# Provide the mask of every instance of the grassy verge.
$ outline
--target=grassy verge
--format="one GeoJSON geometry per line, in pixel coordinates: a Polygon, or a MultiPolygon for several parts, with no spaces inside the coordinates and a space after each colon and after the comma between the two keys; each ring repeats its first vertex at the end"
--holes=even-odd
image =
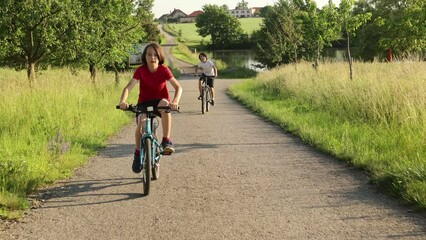
{"type": "Polygon", "coordinates": [[[115,110],[121,91],[131,75],[121,76],[123,86],[115,86],[114,74],[104,73],[97,73],[98,81],[95,85],[91,83],[88,71],[80,72],[72,72],[66,69],[42,71],[37,73],[37,85],[34,89],[29,89],[25,71],[18,72],[7,69],[0,69],[0,129],[0,203],[0,218],[18,218],[23,211],[31,205],[25,197],[34,191],[55,181],[70,176],[76,167],[84,165],[89,157],[106,144],[106,140],[131,119],[122,112],[115,110]]]}
{"type": "Polygon", "coordinates": [[[369,172],[373,183],[381,187],[390,195],[400,197],[419,209],[426,210],[426,78],[426,63],[422,62],[390,63],[355,63],[355,77],[353,81],[349,80],[347,64],[340,63],[322,65],[317,73],[309,64],[290,65],[259,74],[257,78],[246,81],[230,89],[230,95],[242,102],[261,115],[275,122],[288,131],[293,133],[314,146],[369,172]]]}

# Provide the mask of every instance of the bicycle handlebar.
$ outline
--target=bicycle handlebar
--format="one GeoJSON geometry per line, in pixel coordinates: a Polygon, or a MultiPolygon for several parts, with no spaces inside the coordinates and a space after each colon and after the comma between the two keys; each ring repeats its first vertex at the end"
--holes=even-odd
{"type": "MultiPolygon", "coordinates": [[[[157,111],[157,110],[162,109],[168,111],[175,111],[179,112],[180,111],[180,107],[179,106],[177,110],[172,110],[170,106],[153,106],[141,107],[136,105],[130,104],[128,107],[128,109],[123,109],[123,111],[130,111],[134,113],[145,113],[157,111]],[[147,109],[150,107],[152,107],[152,109],[147,109]]],[[[116,109],[120,109],[120,106],[118,105],[117,104],[116,109]]]]}

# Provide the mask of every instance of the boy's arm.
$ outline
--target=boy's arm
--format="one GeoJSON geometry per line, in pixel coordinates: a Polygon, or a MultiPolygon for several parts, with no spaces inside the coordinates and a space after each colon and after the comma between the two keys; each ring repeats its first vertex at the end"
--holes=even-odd
{"type": "Polygon", "coordinates": [[[196,65],[195,70],[195,75],[197,75],[199,67],[200,66],[196,65]]]}
{"type": "Polygon", "coordinates": [[[174,77],[169,80],[169,81],[172,86],[175,90],[175,93],[171,103],[170,102],[170,106],[173,110],[177,110],[179,105],[180,100],[183,90],[181,86],[177,80],[174,77]]]}
{"type": "Polygon", "coordinates": [[[126,101],[128,97],[130,92],[135,85],[136,85],[137,81],[137,80],[132,78],[123,90],[120,99],[120,104],[119,102],[120,109],[124,109],[123,110],[128,108],[128,103],[126,101]]]}

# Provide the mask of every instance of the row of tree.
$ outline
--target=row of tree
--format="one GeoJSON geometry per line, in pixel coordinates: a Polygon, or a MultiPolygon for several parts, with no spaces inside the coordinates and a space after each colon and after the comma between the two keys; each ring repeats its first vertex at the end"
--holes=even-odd
{"type": "Polygon", "coordinates": [[[153,21],[153,15],[151,11],[153,4],[153,0],[118,0],[114,1],[106,0],[11,0],[1,0],[0,5],[0,60],[0,65],[12,67],[19,69],[27,69],[30,84],[34,84],[36,68],[48,66],[75,66],[82,67],[86,66],[90,69],[92,80],[95,81],[96,69],[108,65],[117,70],[134,48],[135,43],[150,41],[158,41],[159,33],[157,28],[153,21]]]}
{"type": "Polygon", "coordinates": [[[249,36],[244,33],[238,20],[230,15],[225,8],[214,5],[205,5],[203,9],[205,14],[199,15],[196,20],[197,32],[204,37],[211,35],[212,47],[231,48],[242,45],[244,46],[255,45],[257,60],[268,68],[301,60],[314,61],[317,67],[324,48],[337,41],[344,42],[347,48],[350,65],[352,60],[350,48],[351,41],[357,46],[356,55],[365,60],[372,60],[388,49],[392,49],[394,54],[405,58],[411,53],[424,53],[426,49],[426,1],[422,0],[357,0],[342,0],[337,7],[331,2],[319,10],[314,0],[280,0],[272,6],[267,6],[262,10],[263,21],[260,29],[249,36]]]}

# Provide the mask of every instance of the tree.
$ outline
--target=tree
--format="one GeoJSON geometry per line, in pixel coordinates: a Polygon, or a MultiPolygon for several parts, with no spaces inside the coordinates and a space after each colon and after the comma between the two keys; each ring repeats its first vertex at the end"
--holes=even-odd
{"type": "Polygon", "coordinates": [[[244,35],[240,22],[234,17],[230,15],[228,11],[216,5],[212,5],[204,5],[203,8],[204,13],[197,16],[196,20],[196,24],[198,34],[203,37],[211,35],[212,46],[215,47],[224,49],[229,48],[234,45],[239,43],[244,35]]]}
{"type": "Polygon", "coordinates": [[[297,18],[301,21],[303,33],[303,42],[304,50],[303,55],[306,60],[315,59],[314,67],[317,68],[319,64],[320,57],[325,46],[331,46],[331,42],[338,39],[340,37],[339,28],[337,21],[337,12],[333,5],[324,6],[322,10],[318,10],[315,2],[310,0],[295,0],[294,3],[299,9],[297,18]]]}
{"type": "Polygon", "coordinates": [[[295,17],[297,13],[297,9],[295,7],[290,1],[281,0],[273,6],[267,13],[261,24],[261,28],[255,32],[253,37],[257,43],[256,52],[256,60],[258,61],[264,66],[271,68],[278,66],[282,64],[287,64],[293,62],[297,62],[300,58],[300,47],[302,46],[303,34],[300,24],[295,21],[295,17]]]}
{"type": "Polygon", "coordinates": [[[142,27],[144,34],[140,36],[140,42],[149,42],[153,41],[156,42],[160,42],[160,29],[159,31],[158,26],[154,21],[154,16],[151,11],[152,8],[154,3],[154,0],[138,0],[136,1],[135,2],[136,14],[135,14],[137,18],[139,23],[142,27]]]}
{"type": "Polygon", "coordinates": [[[50,0],[28,1],[20,1],[4,0],[0,2],[0,15],[2,16],[0,22],[0,33],[1,49],[4,53],[2,59],[2,65],[13,67],[17,69],[21,69],[26,68],[29,82],[31,87],[35,82],[35,72],[36,64],[48,63],[55,53],[69,48],[69,44],[72,40],[70,37],[76,32],[76,10],[78,10],[78,2],[71,0],[50,0]]]}
{"type": "MultiPolygon", "coordinates": [[[[18,69],[26,67],[30,84],[34,82],[36,65],[71,65],[78,66],[89,65],[92,81],[96,80],[96,69],[110,64],[117,71],[117,64],[123,64],[136,43],[146,40],[158,39],[158,30],[153,22],[153,15],[150,11],[153,5],[153,0],[123,0],[117,1],[101,0],[97,1],[87,0],[51,0],[29,1],[15,1],[7,0],[0,2],[0,32],[1,50],[5,53],[1,57],[3,65],[14,67],[18,69]]],[[[116,71],[116,78],[118,82],[118,75],[116,71]]]]}
{"type": "Polygon", "coordinates": [[[260,13],[259,16],[265,18],[270,10],[272,9],[272,6],[266,6],[260,9],[260,13]]]}
{"type": "Polygon", "coordinates": [[[399,54],[403,56],[407,56],[410,53],[422,51],[426,50],[426,2],[423,0],[407,0],[403,1],[389,0],[374,0],[375,8],[375,19],[380,30],[383,34],[380,36],[379,43],[383,49],[391,48],[395,54],[399,54]]]}
{"type": "Polygon", "coordinates": [[[353,16],[352,11],[354,4],[354,0],[341,0],[339,7],[339,18],[341,22],[342,32],[346,39],[347,45],[347,52],[350,71],[350,79],[353,80],[353,73],[352,60],[350,48],[350,37],[354,35],[357,29],[365,23],[371,18],[371,13],[367,13],[354,15],[353,16]]]}
{"type": "Polygon", "coordinates": [[[87,64],[90,70],[92,82],[96,83],[96,75],[97,69],[102,68],[107,65],[111,65],[116,72],[116,81],[119,82],[116,64],[122,64],[129,54],[133,49],[135,43],[139,42],[146,34],[143,30],[143,26],[150,26],[144,22],[145,19],[154,16],[145,13],[141,8],[147,8],[146,4],[152,4],[152,0],[137,1],[135,6],[131,1],[103,1],[81,0],[82,4],[82,15],[78,24],[80,31],[74,43],[76,52],[78,56],[72,64],[77,65],[87,64]]]}
{"type": "Polygon", "coordinates": [[[381,27],[379,26],[381,21],[377,21],[377,16],[374,9],[369,0],[360,0],[355,3],[353,11],[354,15],[362,14],[370,12],[372,13],[372,17],[362,26],[356,31],[356,35],[353,37],[352,44],[357,47],[353,50],[354,55],[359,57],[364,60],[369,61],[373,61],[375,57],[381,54],[385,49],[380,44],[380,39],[383,34],[381,27]]]}
{"type": "Polygon", "coordinates": [[[247,10],[248,8],[248,3],[243,0],[241,2],[237,3],[237,5],[235,9],[238,10],[247,10]]]}

